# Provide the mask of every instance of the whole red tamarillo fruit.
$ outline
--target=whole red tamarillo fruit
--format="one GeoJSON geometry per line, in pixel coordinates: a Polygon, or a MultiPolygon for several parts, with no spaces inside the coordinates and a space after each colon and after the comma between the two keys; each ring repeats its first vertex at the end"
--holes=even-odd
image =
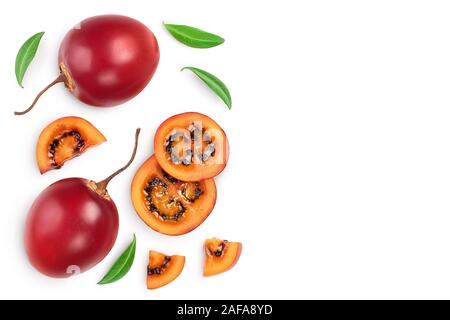
{"type": "Polygon", "coordinates": [[[91,17],[82,21],[68,32],[61,43],[59,51],[59,60],[60,76],[39,93],[30,107],[23,111],[15,112],[16,116],[30,112],[44,92],[56,84],[63,83],[66,87],[77,99],[91,106],[108,107],[119,105],[133,98],[145,88],[153,76],[158,65],[160,55],[158,43],[152,31],[139,21],[129,17],[118,15],[103,15],[91,17]]]}
{"type": "Polygon", "coordinates": [[[107,192],[107,185],[114,177],[126,169],[133,162],[137,149],[139,132],[139,128],[136,132],[135,145],[132,157],[126,165],[101,182],[78,178],[71,178],[60,180],[49,186],[37,197],[28,213],[25,229],[25,248],[30,262],[38,271],[50,277],[63,278],[88,270],[101,261],[113,247],[118,233],[119,221],[118,211],[114,202],[107,192]]]}

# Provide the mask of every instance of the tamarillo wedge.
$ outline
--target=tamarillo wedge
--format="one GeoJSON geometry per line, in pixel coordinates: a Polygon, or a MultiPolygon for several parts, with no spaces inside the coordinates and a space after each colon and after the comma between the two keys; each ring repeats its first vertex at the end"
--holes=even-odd
{"type": "Polygon", "coordinates": [[[221,127],[213,120],[207,116],[196,112],[189,112],[173,116],[163,122],[157,130],[154,140],[155,155],[158,162],[162,169],[175,178],[184,181],[197,181],[214,177],[218,175],[225,168],[229,155],[229,144],[225,133],[221,127]]]}
{"type": "Polygon", "coordinates": [[[187,233],[193,230],[201,224],[209,215],[213,209],[216,201],[216,187],[213,179],[208,179],[196,182],[185,182],[177,179],[171,176],[162,169],[158,164],[155,156],[151,156],[138,170],[133,180],[131,190],[132,201],[135,209],[142,220],[149,226],[156,231],[164,234],[173,236],[187,233]]]}
{"type": "Polygon", "coordinates": [[[205,253],[204,276],[210,276],[219,274],[227,271],[231,269],[238,261],[240,257],[242,249],[242,244],[238,242],[230,242],[226,240],[222,240],[215,238],[205,240],[204,247],[205,253]]]}
{"type": "Polygon", "coordinates": [[[83,154],[87,149],[100,144],[106,141],[105,137],[98,129],[85,119],[71,116],[73,117],[64,117],[56,120],[49,124],[41,133],[38,140],[36,148],[36,156],[39,169],[42,174],[53,169],[59,169],[63,166],[65,162],[83,154]]]}
{"type": "Polygon", "coordinates": [[[177,278],[183,270],[185,262],[185,257],[176,255],[170,256],[154,251],[149,251],[149,263],[147,269],[147,289],[156,289],[168,284],[177,278]]]}

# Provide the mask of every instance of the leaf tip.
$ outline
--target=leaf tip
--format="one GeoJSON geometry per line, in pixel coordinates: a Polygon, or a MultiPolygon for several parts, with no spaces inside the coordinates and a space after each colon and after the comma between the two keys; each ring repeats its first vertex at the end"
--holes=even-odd
{"type": "Polygon", "coordinates": [[[173,25],[165,21],[162,22],[162,23],[164,27],[166,30],[167,31],[171,34],[172,34],[171,28],[172,26],[173,25]]]}
{"type": "Polygon", "coordinates": [[[107,275],[105,275],[98,283],[97,281],[97,285],[102,285],[109,284],[109,281],[107,281],[107,275]]]}
{"type": "Polygon", "coordinates": [[[41,31],[43,32],[39,32],[32,37],[36,37],[37,40],[40,41],[44,35],[45,33],[45,31],[41,31]]]}
{"type": "Polygon", "coordinates": [[[228,94],[228,97],[223,99],[222,99],[225,104],[228,108],[230,111],[232,108],[232,100],[231,95],[228,94]]]}

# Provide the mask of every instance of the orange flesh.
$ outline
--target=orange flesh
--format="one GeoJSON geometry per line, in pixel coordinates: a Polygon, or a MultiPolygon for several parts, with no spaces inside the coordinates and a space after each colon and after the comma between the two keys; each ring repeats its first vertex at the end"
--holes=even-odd
{"type": "Polygon", "coordinates": [[[172,176],[183,181],[197,181],[217,176],[224,168],[228,160],[229,152],[229,147],[227,137],[221,127],[213,120],[205,115],[193,112],[189,112],[173,116],[162,123],[156,132],[154,141],[155,153],[158,162],[163,169],[172,176]],[[182,159],[188,161],[183,163],[182,159]]]}
{"type": "Polygon", "coordinates": [[[147,270],[147,289],[156,289],[161,287],[171,282],[177,278],[182,271],[184,267],[185,261],[185,257],[176,255],[172,256],[168,256],[164,254],[154,251],[150,251],[149,256],[149,262],[147,270]]]}
{"type": "Polygon", "coordinates": [[[210,276],[222,273],[229,270],[236,264],[239,259],[241,252],[242,248],[242,244],[237,242],[231,242],[214,238],[206,240],[204,244],[205,256],[204,272],[204,276],[210,276]]]}
{"type": "Polygon", "coordinates": [[[49,124],[41,133],[37,143],[36,152],[37,160],[39,169],[42,174],[50,170],[60,168],[69,160],[82,154],[89,148],[101,144],[107,140],[102,133],[89,122],[79,117],[63,117],[49,124]]]}
{"type": "Polygon", "coordinates": [[[136,174],[133,180],[131,190],[133,204],[137,213],[144,222],[153,229],[161,233],[169,235],[180,235],[191,231],[200,225],[209,215],[214,207],[216,199],[216,187],[213,179],[209,179],[197,182],[185,182],[177,180],[165,173],[158,164],[155,157],[152,156],[143,164],[136,174]]]}

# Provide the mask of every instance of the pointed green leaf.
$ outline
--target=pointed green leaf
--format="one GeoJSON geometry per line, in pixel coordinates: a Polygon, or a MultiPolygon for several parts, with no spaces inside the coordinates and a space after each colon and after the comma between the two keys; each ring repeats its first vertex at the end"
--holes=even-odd
{"type": "Polygon", "coordinates": [[[45,32],[39,32],[28,39],[20,48],[16,57],[15,66],[15,72],[17,81],[19,85],[23,88],[22,82],[25,74],[30,64],[35,56],[40,43],[41,39],[45,32]]]}
{"type": "Polygon", "coordinates": [[[215,76],[208,72],[194,67],[184,67],[181,71],[187,69],[191,71],[196,75],[214,92],[219,96],[228,107],[230,110],[232,106],[232,99],[229,91],[225,84],[219,79],[215,76]]]}
{"type": "Polygon", "coordinates": [[[168,24],[164,23],[164,25],[171,35],[180,42],[188,46],[195,48],[209,48],[217,46],[221,44],[225,41],[222,37],[202,30],[194,27],[184,25],[168,24]]]}
{"type": "Polygon", "coordinates": [[[136,237],[137,236],[133,235],[133,240],[126,250],[122,254],[116,261],[111,268],[98,284],[107,284],[112,283],[119,280],[127,274],[131,267],[134,261],[136,248],[136,237]]]}

